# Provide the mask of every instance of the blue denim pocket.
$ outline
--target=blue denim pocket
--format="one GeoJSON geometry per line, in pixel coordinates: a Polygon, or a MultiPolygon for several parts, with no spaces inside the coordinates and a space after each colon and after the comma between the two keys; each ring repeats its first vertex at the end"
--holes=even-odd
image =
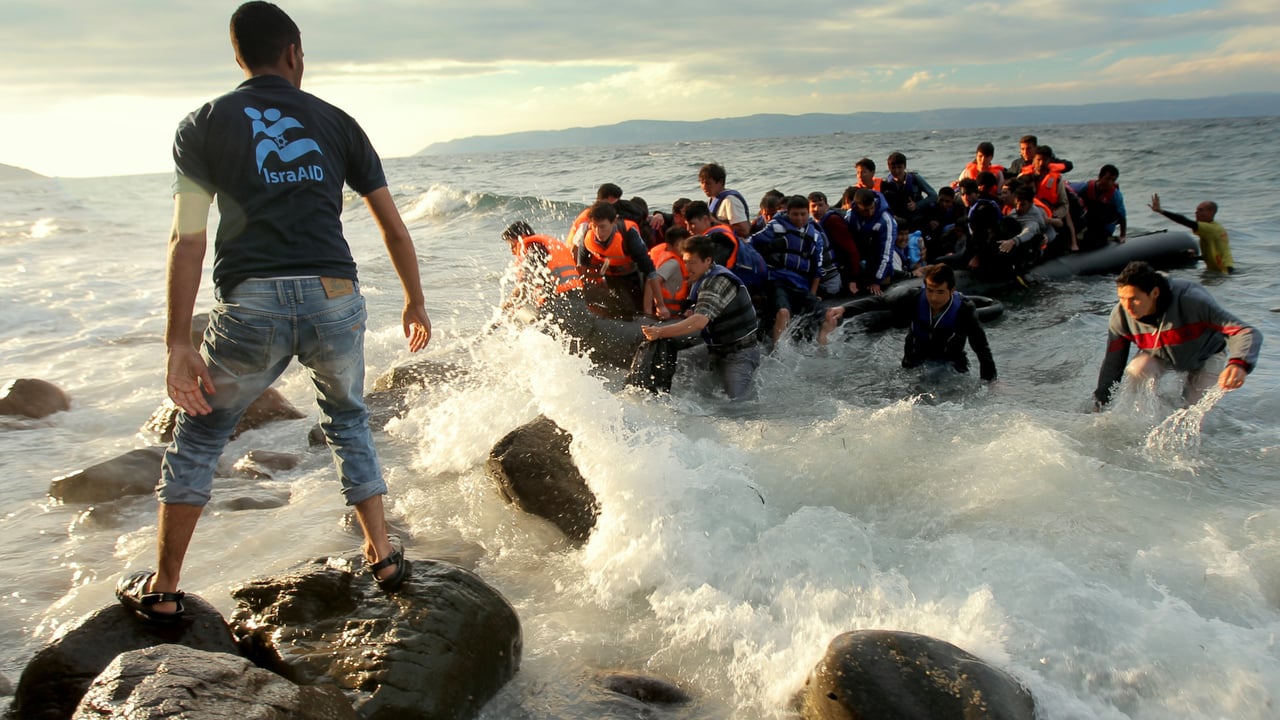
{"type": "Polygon", "coordinates": [[[314,335],[314,352],[307,354],[314,358],[316,368],[335,375],[346,373],[355,363],[363,361],[363,338],[367,315],[363,296],[356,296],[354,302],[333,311],[321,314],[313,318],[310,324],[314,335]]]}
{"type": "Polygon", "coordinates": [[[208,327],[204,336],[205,351],[208,359],[230,375],[237,377],[261,372],[268,368],[276,327],[269,319],[256,317],[250,315],[236,316],[233,309],[227,306],[219,305],[212,310],[208,327]]]}

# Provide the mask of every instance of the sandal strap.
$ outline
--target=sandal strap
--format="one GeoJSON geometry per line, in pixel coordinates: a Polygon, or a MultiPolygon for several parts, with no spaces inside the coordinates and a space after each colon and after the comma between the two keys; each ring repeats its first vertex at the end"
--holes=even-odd
{"type": "Polygon", "coordinates": [[[401,563],[403,556],[401,551],[396,551],[385,558],[369,566],[369,571],[376,575],[379,571],[388,567],[398,566],[401,563]]]}
{"type": "Polygon", "coordinates": [[[175,592],[151,592],[143,594],[139,598],[139,603],[144,606],[147,607],[160,603],[169,602],[181,603],[185,596],[185,593],[181,591],[175,592]]]}

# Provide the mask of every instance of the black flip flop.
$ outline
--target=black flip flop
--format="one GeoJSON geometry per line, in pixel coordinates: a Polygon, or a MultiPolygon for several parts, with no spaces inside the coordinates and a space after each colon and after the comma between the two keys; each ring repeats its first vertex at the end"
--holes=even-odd
{"type": "Polygon", "coordinates": [[[394,548],[392,554],[381,560],[368,566],[368,571],[374,578],[380,589],[389,593],[399,589],[408,574],[408,564],[403,555],[403,550],[399,539],[393,536],[388,538],[394,548]],[[378,572],[386,568],[395,566],[395,572],[386,578],[378,578],[378,572]]]}
{"type": "Polygon", "coordinates": [[[179,621],[182,617],[185,609],[182,601],[185,596],[184,592],[146,592],[154,572],[147,570],[141,570],[120,578],[116,585],[115,594],[120,603],[144,621],[159,624],[171,624],[179,621]],[[177,610],[173,612],[161,612],[154,610],[154,605],[165,602],[173,602],[177,604],[177,610]]]}

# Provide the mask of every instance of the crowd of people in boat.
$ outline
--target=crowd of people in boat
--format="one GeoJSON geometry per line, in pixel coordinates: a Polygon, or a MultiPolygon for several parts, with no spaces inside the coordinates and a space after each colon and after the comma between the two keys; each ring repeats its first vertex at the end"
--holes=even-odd
{"type": "MultiPolygon", "coordinates": [[[[1093,179],[1070,183],[1063,178],[1074,166],[1029,134],[1021,139],[1019,157],[1006,168],[993,163],[993,144],[982,141],[956,181],[937,190],[908,166],[903,152],[889,153],[886,174],[877,178],[875,162],[866,157],[855,162],[856,180],[833,205],[821,190],[793,196],[773,189],[763,195],[754,216],[743,193],[726,186],[726,170],[714,162],[701,167],[697,179],[706,200],[677,199],[669,212],[651,210],[642,198],[625,199],[618,184],[601,184],[595,202],[575,217],[564,242],[518,221],[504,233],[520,263],[516,288],[507,305],[536,308],[535,313],[571,320],[579,335],[609,336],[581,308],[621,321],[644,315],[676,321],[636,328],[650,342],[662,342],[635,383],[654,389],[668,388],[677,350],[702,339],[731,399],[747,395],[760,353],[757,337],[771,344],[797,327],[796,318],[823,344],[843,319],[870,310],[889,310],[910,324],[903,361],[908,366],[943,359],[959,371],[967,371],[966,342],[975,351],[983,379],[995,380],[996,369],[973,304],[956,291],[956,270],[965,270],[986,282],[1016,281],[1036,263],[1058,255],[1091,250],[1127,241],[1127,214],[1115,165],[1104,164],[1093,179]],[[914,277],[924,279],[890,300],[882,296],[893,282],[914,277]],[[856,300],[833,307],[843,297],[856,300]]],[[[1156,195],[1149,207],[1196,232],[1208,267],[1226,272],[1233,270],[1226,234],[1215,221],[1216,205],[1202,202],[1193,220],[1163,210],[1156,195]]]]}

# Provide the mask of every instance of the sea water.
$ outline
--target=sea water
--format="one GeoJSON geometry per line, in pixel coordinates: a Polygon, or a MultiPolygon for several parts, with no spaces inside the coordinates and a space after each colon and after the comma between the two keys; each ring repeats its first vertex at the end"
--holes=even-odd
{"type": "MultiPolygon", "coordinates": [[[[679,196],[698,198],[697,168],[710,160],[726,165],[731,186],[754,199],[769,189],[836,196],[852,181],[854,160],[900,150],[935,187],[953,180],[981,140],[994,141],[999,159],[1013,159],[1021,129],[861,134],[394,159],[385,162],[393,194],[415,238],[435,333],[425,357],[459,367],[458,376],[410,393],[409,411],[377,435],[394,515],[410,535],[409,555],[449,558],[474,569],[515,605],[525,634],[521,672],[484,710],[485,719],[598,717],[583,678],[602,668],[649,673],[675,680],[697,697],[689,718],[788,718],[787,704],[835,634],[879,627],[922,633],[957,644],[1016,676],[1033,692],[1044,718],[1273,718],[1280,698],[1280,365],[1275,354],[1280,258],[1275,240],[1280,161],[1273,144],[1280,118],[1027,128],[1076,164],[1071,180],[1089,179],[1105,161],[1119,165],[1132,234],[1173,226],[1144,207],[1153,191],[1175,212],[1217,199],[1239,270],[1230,278],[1179,269],[1270,339],[1243,388],[1180,411],[1175,383],[1123,390],[1107,413],[1089,413],[1115,290],[1109,277],[1083,277],[1004,295],[1005,315],[987,326],[1000,381],[900,369],[902,330],[868,334],[850,323],[826,349],[785,342],[764,359],[757,378],[758,400],[730,405],[692,364],[682,365],[670,397],[623,390],[619,372],[596,368],[542,333],[507,328],[481,335],[496,314],[510,256],[498,233],[514,219],[559,236],[605,181],[664,210],[679,196]],[[488,451],[503,435],[541,413],[573,433],[573,456],[600,503],[601,516],[588,544],[575,550],[550,525],[505,505],[484,473],[488,451]]],[[[169,176],[15,181],[0,185],[0,380],[37,376],[70,393],[73,409],[41,420],[0,419],[0,671],[14,681],[29,658],[65,624],[108,603],[123,570],[154,565],[155,501],[145,496],[88,507],[49,501],[49,480],[151,442],[139,429],[163,398],[164,256],[171,211],[169,176]]],[[[232,443],[233,458],[253,448],[299,453],[302,465],[263,483],[291,497],[282,508],[235,512],[211,504],[196,531],[182,585],[229,613],[231,586],[315,556],[353,549],[330,459],[305,444],[315,413],[307,378],[294,368],[278,387],[311,417],[251,431],[232,443]]],[[[343,216],[369,302],[368,381],[411,358],[399,328],[400,288],[362,203],[352,194],[343,216]]],[[[212,302],[207,268],[197,310],[212,302]]]]}

